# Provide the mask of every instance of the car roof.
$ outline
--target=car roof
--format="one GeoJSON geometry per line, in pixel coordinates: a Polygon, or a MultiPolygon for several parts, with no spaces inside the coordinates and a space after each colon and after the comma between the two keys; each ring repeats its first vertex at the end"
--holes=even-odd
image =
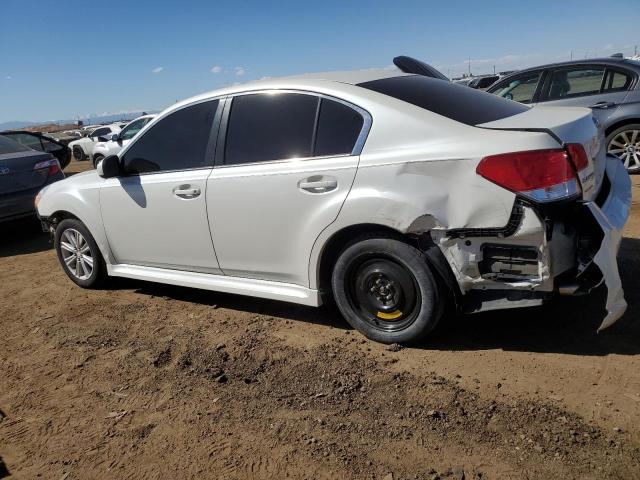
{"type": "MultiPolygon", "coordinates": [[[[382,69],[369,69],[345,71],[338,71],[310,73],[274,78],[272,80],[294,80],[298,79],[305,80],[323,80],[354,85],[365,82],[400,76],[414,75],[403,72],[395,66],[382,69]]],[[[263,79],[262,81],[272,79],[263,79]]]]}
{"type": "Polygon", "coordinates": [[[630,68],[640,73],[640,63],[632,60],[608,57],[603,58],[595,58],[567,61],[541,65],[520,70],[519,70],[508,75],[502,78],[507,78],[529,72],[544,69],[555,68],[569,66],[582,66],[598,64],[598,65],[619,66],[630,68]]]}
{"type": "Polygon", "coordinates": [[[407,74],[400,71],[396,66],[387,68],[329,72],[310,73],[279,77],[269,77],[241,84],[237,84],[203,93],[178,102],[168,107],[156,116],[162,117],[171,112],[198,101],[205,101],[212,98],[260,90],[289,88],[293,85],[299,86],[304,89],[312,89],[316,87],[326,87],[327,83],[355,85],[371,81],[404,76],[416,76],[412,74],[407,74]]]}

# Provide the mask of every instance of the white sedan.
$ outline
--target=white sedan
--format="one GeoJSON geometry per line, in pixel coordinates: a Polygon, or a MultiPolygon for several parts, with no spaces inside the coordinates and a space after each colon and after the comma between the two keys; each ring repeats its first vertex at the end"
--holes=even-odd
{"type": "Polygon", "coordinates": [[[128,145],[138,132],[142,130],[146,124],[150,122],[156,115],[145,115],[135,119],[129,123],[118,133],[112,134],[109,140],[105,142],[101,142],[95,145],[91,158],[94,168],[103,159],[110,155],[118,154],[122,149],[128,145]]]}
{"type": "Polygon", "coordinates": [[[114,134],[120,132],[120,127],[116,125],[108,125],[95,128],[88,136],[73,141],[68,144],[68,146],[71,150],[73,157],[77,160],[82,160],[91,158],[95,146],[108,139],[114,134]]]}
{"type": "Polygon", "coordinates": [[[530,107],[441,80],[389,71],[370,70],[266,80],[219,90],[183,101],[160,113],[121,153],[104,158],[97,170],[77,175],[42,189],[37,209],[44,224],[53,232],[58,259],[69,278],[81,287],[92,288],[111,275],[319,306],[332,298],[348,322],[368,337],[382,342],[412,342],[426,336],[451,309],[466,312],[538,305],[555,294],[586,293],[604,281],[608,289],[603,329],[617,320],[626,310],[616,259],[623,226],[627,220],[631,199],[630,179],[621,162],[605,153],[602,134],[589,109],[530,107]]]}

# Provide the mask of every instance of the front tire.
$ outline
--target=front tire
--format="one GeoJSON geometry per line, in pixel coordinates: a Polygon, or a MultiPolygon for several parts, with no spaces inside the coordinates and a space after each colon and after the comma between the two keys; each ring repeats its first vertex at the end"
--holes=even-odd
{"type": "Polygon", "coordinates": [[[412,343],[422,339],[436,327],[444,312],[444,299],[437,278],[433,273],[424,254],[419,250],[399,240],[391,238],[366,238],[356,241],[342,251],[334,267],[331,280],[333,294],[337,306],[349,324],[368,338],[383,343],[412,343]]]}
{"type": "Polygon", "coordinates": [[[76,219],[65,219],[59,223],[55,231],[54,244],[58,258],[63,269],[69,278],[81,288],[96,288],[100,286],[107,276],[105,263],[98,247],[92,235],[83,223],[76,219]]]}
{"type": "Polygon", "coordinates": [[[636,173],[640,172],[640,124],[627,124],[615,130],[608,135],[606,140],[607,152],[619,158],[623,163],[629,173],[636,173]]]}

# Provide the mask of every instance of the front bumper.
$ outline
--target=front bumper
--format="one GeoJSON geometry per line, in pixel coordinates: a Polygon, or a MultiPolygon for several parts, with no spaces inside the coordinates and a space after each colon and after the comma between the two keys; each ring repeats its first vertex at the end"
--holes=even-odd
{"type": "Polygon", "coordinates": [[[607,157],[606,174],[610,183],[610,191],[604,203],[600,206],[595,202],[584,203],[603,232],[603,238],[599,249],[592,260],[599,268],[608,291],[606,305],[607,314],[597,331],[600,331],[612,325],[623,315],[627,308],[618,268],[617,257],[622,237],[622,231],[628,219],[632,198],[630,178],[621,161],[614,157],[607,157]]]}

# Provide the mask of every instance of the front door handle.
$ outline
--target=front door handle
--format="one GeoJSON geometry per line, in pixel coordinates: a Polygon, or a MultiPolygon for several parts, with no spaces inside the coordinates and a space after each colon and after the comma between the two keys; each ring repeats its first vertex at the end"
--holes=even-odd
{"type": "Polygon", "coordinates": [[[200,188],[187,185],[181,185],[173,189],[173,192],[175,196],[185,199],[191,199],[195,198],[199,196],[201,192],[200,188]]]}
{"type": "Polygon", "coordinates": [[[605,109],[613,107],[615,107],[617,104],[613,102],[609,102],[601,101],[603,102],[598,102],[590,107],[590,108],[601,109],[605,109]]]}
{"type": "Polygon", "coordinates": [[[318,179],[312,177],[300,181],[298,184],[299,188],[310,193],[325,193],[336,189],[338,185],[337,179],[326,178],[326,177],[318,179]]]}

